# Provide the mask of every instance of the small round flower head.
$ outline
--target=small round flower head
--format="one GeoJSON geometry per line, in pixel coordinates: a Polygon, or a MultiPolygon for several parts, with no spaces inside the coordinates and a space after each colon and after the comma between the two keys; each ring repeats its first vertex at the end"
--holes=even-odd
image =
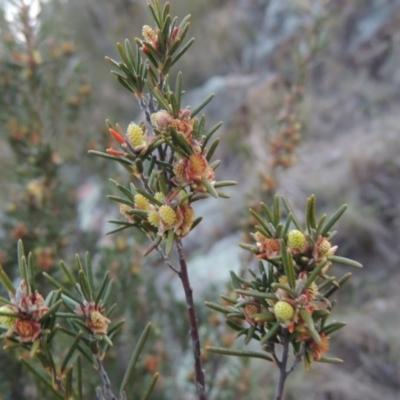
{"type": "Polygon", "coordinates": [[[176,224],[177,220],[176,212],[174,211],[172,207],[167,205],[164,205],[160,207],[159,211],[159,215],[162,222],[165,226],[166,230],[170,229],[176,224]]]}
{"type": "Polygon", "coordinates": [[[280,243],[278,239],[267,238],[261,243],[260,250],[264,252],[265,252],[266,257],[269,258],[278,255],[280,251],[280,243]]]}
{"type": "Polygon", "coordinates": [[[199,180],[203,178],[207,178],[209,167],[207,160],[202,154],[198,153],[194,153],[190,156],[188,166],[188,173],[191,179],[195,180],[199,180]]]}
{"type": "Polygon", "coordinates": [[[276,318],[283,321],[287,321],[293,318],[294,314],[294,309],[288,302],[284,301],[279,301],[275,304],[274,309],[274,311],[276,318]]]}
{"type": "Polygon", "coordinates": [[[160,131],[167,131],[168,127],[171,123],[173,119],[173,117],[165,110],[161,110],[155,113],[153,113],[150,117],[152,126],[160,131]]]}
{"type": "Polygon", "coordinates": [[[321,359],[324,353],[325,354],[329,349],[330,345],[329,338],[324,334],[320,334],[321,341],[320,345],[315,342],[313,342],[311,346],[313,357],[314,360],[317,361],[321,359]]]}
{"type": "Polygon", "coordinates": [[[126,218],[130,221],[134,222],[133,221],[134,219],[129,213],[132,209],[131,207],[125,204],[120,204],[119,209],[120,213],[126,218]]]}
{"type": "Polygon", "coordinates": [[[244,308],[244,312],[246,316],[246,317],[250,318],[253,317],[251,316],[260,312],[259,307],[255,304],[250,303],[252,304],[247,304],[244,308]]]}
{"type": "Polygon", "coordinates": [[[134,196],[134,200],[135,208],[140,210],[149,211],[151,207],[149,202],[148,199],[141,194],[137,194],[134,196]]]}
{"type": "Polygon", "coordinates": [[[151,210],[148,215],[148,222],[153,226],[157,228],[159,228],[158,227],[160,223],[160,217],[157,211],[153,210],[151,210]]]}
{"type": "Polygon", "coordinates": [[[289,232],[288,236],[288,240],[287,244],[289,248],[301,250],[304,246],[306,243],[306,239],[303,233],[298,230],[293,230],[289,232]]]}
{"type": "Polygon", "coordinates": [[[191,226],[193,225],[195,214],[193,208],[189,207],[187,207],[184,214],[183,228],[184,232],[186,230],[190,230],[191,226]]]}
{"type": "Polygon", "coordinates": [[[30,320],[18,319],[14,326],[14,330],[20,338],[21,342],[26,343],[33,343],[36,339],[40,337],[41,333],[41,327],[40,323],[30,320]]]}
{"type": "Polygon", "coordinates": [[[311,282],[307,290],[307,292],[311,301],[315,300],[319,293],[317,284],[315,282],[311,282]]]}
{"type": "Polygon", "coordinates": [[[149,26],[148,25],[144,25],[142,29],[142,34],[145,40],[149,42],[153,42],[153,41],[157,40],[157,35],[153,29],[149,26]]]}
{"type": "Polygon", "coordinates": [[[96,310],[95,310],[90,313],[90,324],[89,324],[94,333],[101,334],[105,334],[107,333],[108,325],[111,321],[103,315],[103,314],[96,310]]]}
{"type": "Polygon", "coordinates": [[[186,178],[186,170],[185,166],[183,162],[178,162],[174,164],[173,169],[174,175],[179,179],[177,180],[184,181],[186,178]]]}
{"type": "Polygon", "coordinates": [[[159,201],[159,202],[163,202],[165,198],[165,195],[161,192],[156,192],[154,195],[155,199],[159,201]]]}
{"type": "Polygon", "coordinates": [[[4,315],[0,315],[0,324],[1,324],[9,328],[13,326],[16,320],[16,318],[11,315],[14,313],[10,306],[5,305],[5,306],[0,307],[0,312],[6,314],[10,314],[10,316],[4,315]]]}
{"type": "Polygon", "coordinates": [[[137,148],[141,146],[144,146],[146,143],[144,139],[143,131],[141,127],[134,123],[130,123],[127,130],[126,137],[129,144],[133,149],[137,148]]]}
{"type": "Polygon", "coordinates": [[[323,257],[328,254],[331,249],[331,245],[329,241],[328,240],[324,238],[319,244],[318,247],[318,253],[319,257],[323,257]]]}

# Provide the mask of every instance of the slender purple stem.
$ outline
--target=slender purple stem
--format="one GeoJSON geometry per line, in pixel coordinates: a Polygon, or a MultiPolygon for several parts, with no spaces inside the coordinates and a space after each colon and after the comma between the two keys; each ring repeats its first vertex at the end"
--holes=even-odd
{"type": "Polygon", "coordinates": [[[178,252],[179,258],[180,270],[178,275],[180,278],[184,289],[187,307],[190,326],[190,333],[194,358],[195,374],[195,381],[199,400],[207,400],[204,373],[201,362],[201,358],[200,341],[198,329],[197,319],[195,311],[192,290],[190,283],[186,261],[181,240],[177,240],[176,244],[178,252]]]}

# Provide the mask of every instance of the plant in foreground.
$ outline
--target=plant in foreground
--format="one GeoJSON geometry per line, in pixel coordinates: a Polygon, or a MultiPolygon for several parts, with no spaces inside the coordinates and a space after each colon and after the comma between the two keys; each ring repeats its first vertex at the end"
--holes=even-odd
{"type": "Polygon", "coordinates": [[[183,45],[189,26],[189,15],[178,26],[178,20],[169,14],[169,2],[162,9],[159,0],[147,3],[156,27],[143,26],[143,39],[135,38],[136,46],[135,52],[128,40],[117,46],[122,61],[118,62],[107,58],[118,71],[113,71],[118,81],[137,98],[147,120],[138,124],[132,122],[124,131],[118,124],[114,126],[109,122],[110,133],[120,145],[120,149],[107,149],[106,154],[94,150],[90,153],[118,162],[127,169],[134,178],[129,188],[114,182],[124,197],[108,196],[120,204],[120,211],[126,221],[109,221],[119,226],[113,232],[132,227],[139,229],[153,242],[143,255],[156,250],[168,267],[176,273],[182,282],[187,306],[195,368],[195,381],[199,399],[206,399],[205,379],[201,361],[201,349],[196,316],[182,240],[202,219],[195,216],[192,204],[207,197],[230,197],[218,189],[224,186],[235,185],[233,181],[215,181],[215,173],[220,161],[210,162],[220,140],[210,143],[211,138],[221,124],[217,125],[205,134],[205,116],[195,117],[212,100],[212,94],[193,110],[182,107],[183,77],[180,71],[176,76],[173,90],[171,84],[170,69],[193,43],[193,38],[183,45]],[[175,266],[169,257],[174,246],[177,250],[179,267],[175,266]]]}
{"type": "Polygon", "coordinates": [[[207,306],[226,315],[226,323],[237,332],[238,337],[244,335],[246,345],[253,339],[259,341],[262,352],[246,351],[209,347],[209,351],[221,354],[259,358],[272,362],[278,367],[280,373],[276,389],[275,400],[282,399],[285,380],[302,360],[308,372],[313,362],[341,363],[342,360],[324,355],[329,349],[330,335],[343,327],[345,323],[328,320],[336,301],[329,301],[332,294],[342,287],[351,276],[350,272],[338,279],[329,274],[330,265],[336,263],[357,267],[362,267],[358,262],[335,255],[338,246],[332,246],[331,241],[336,232],[330,230],[348,207],[343,205],[329,220],[324,213],[318,221],[315,212],[315,197],[311,196],[307,201],[306,218],[306,229],[303,228],[286,198],[276,196],[272,209],[261,203],[261,213],[249,210],[258,223],[252,235],[255,244],[242,244],[243,248],[255,254],[260,261],[258,274],[249,269],[253,280],[246,280],[231,272],[232,284],[237,294],[236,298],[221,296],[230,305],[222,306],[214,303],[206,302],[207,306]],[[287,213],[286,218],[282,219],[280,204],[281,200],[287,213]],[[289,348],[293,348],[293,358],[290,365],[289,348]]]}

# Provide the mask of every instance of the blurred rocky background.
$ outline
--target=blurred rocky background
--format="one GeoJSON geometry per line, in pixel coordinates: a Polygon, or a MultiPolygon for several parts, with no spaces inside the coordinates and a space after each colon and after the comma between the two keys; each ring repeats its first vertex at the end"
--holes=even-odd
{"type": "MultiPolygon", "coordinates": [[[[337,319],[347,321],[349,325],[334,337],[332,353],[345,360],[341,366],[317,365],[307,375],[300,366],[288,381],[286,399],[329,400],[396,400],[400,398],[400,269],[400,206],[398,200],[400,196],[400,0],[209,0],[199,1],[171,0],[172,12],[182,17],[189,13],[192,17],[191,34],[197,41],[177,66],[184,73],[185,103],[194,107],[212,91],[216,97],[205,109],[208,126],[224,120],[220,134],[222,141],[217,154],[222,161],[217,177],[238,180],[238,186],[230,190],[231,200],[206,201],[195,211],[205,219],[186,242],[195,297],[200,308],[204,299],[219,302],[218,293],[225,291],[230,269],[243,270],[252,265],[237,245],[244,237],[247,209],[259,199],[269,200],[264,187],[272,164],[271,142],[277,131],[279,114],[288,98],[287,94],[302,74],[302,100],[296,113],[302,137],[286,166],[275,171],[273,192],[286,195],[297,210],[303,210],[308,196],[315,193],[319,214],[332,212],[344,202],[350,206],[340,222],[334,243],[339,246],[338,254],[361,261],[365,269],[355,271],[335,310],[337,319]],[[303,70],[298,66],[315,38],[318,26],[318,49],[303,70]]],[[[143,362],[143,374],[159,368],[162,376],[157,399],[190,399],[190,355],[187,351],[187,328],[176,321],[182,306],[182,296],[174,276],[154,256],[140,261],[141,239],[124,235],[104,236],[110,228],[106,221],[116,214],[116,207],[104,199],[113,189],[107,178],[113,176],[128,180],[123,171],[114,170],[86,154],[86,150],[108,148],[104,119],[108,118],[124,127],[143,118],[134,98],[114,81],[104,55],[119,59],[114,44],[139,35],[148,19],[145,0],[49,0],[42,3],[35,27],[41,34],[42,46],[50,46],[54,37],[63,37],[73,47],[59,79],[66,79],[78,70],[84,75],[80,82],[90,88],[90,102],[84,105],[78,98],[75,107],[86,107],[72,138],[58,129],[49,140],[62,159],[61,178],[75,189],[76,213],[67,248],[71,253],[89,250],[97,260],[98,269],[110,268],[117,283],[117,300],[126,304],[123,312],[131,319],[114,357],[123,357],[124,347],[129,345],[129,334],[152,319],[158,327],[153,347],[143,362]]],[[[206,373],[222,365],[212,382],[212,399],[258,400],[272,398],[276,373],[272,366],[257,362],[221,361],[213,357],[205,363],[206,373]]],[[[10,147],[9,132],[5,127],[10,117],[2,108],[0,139],[0,219],[0,249],[10,235],[2,221],[17,190],[9,172],[18,168],[18,160],[10,147]]],[[[232,338],[203,306],[200,316],[205,342],[231,344],[232,338]]],[[[40,398],[27,382],[28,389],[14,393],[5,387],[0,394],[1,399],[40,398]]],[[[0,63],[5,63],[7,31],[1,27],[0,63]]],[[[4,18],[11,19],[15,1],[2,0],[4,18]]],[[[244,346],[238,340],[234,347],[244,346]]],[[[50,73],[43,79],[53,79],[50,73]]]]}

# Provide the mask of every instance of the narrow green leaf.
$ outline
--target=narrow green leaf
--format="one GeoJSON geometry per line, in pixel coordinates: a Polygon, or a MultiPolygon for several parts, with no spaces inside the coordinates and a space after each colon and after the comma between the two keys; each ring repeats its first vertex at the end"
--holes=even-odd
{"type": "Polygon", "coordinates": [[[289,249],[288,250],[285,243],[283,239],[281,242],[281,250],[283,266],[284,267],[286,278],[287,276],[288,283],[291,289],[295,289],[296,281],[295,283],[296,277],[296,276],[293,259],[292,255],[289,249]]]}
{"type": "Polygon", "coordinates": [[[113,179],[109,179],[118,189],[119,190],[131,201],[134,202],[134,195],[131,191],[120,184],[114,180],[113,179]]]}
{"type": "MultiPolygon", "coordinates": [[[[111,71],[116,77],[117,81],[126,89],[130,92],[133,93],[135,92],[135,87],[129,83],[128,84],[127,78],[124,78],[119,74],[113,71],[111,71]]],[[[134,81],[133,83],[131,79],[131,82],[133,85],[134,81]]]]}
{"type": "MultiPolygon", "coordinates": [[[[170,69],[172,65],[172,58],[171,56],[167,56],[164,63],[163,64],[161,68],[161,72],[163,75],[167,75],[168,74],[170,69]]],[[[173,115],[176,116],[174,115],[178,116],[179,114],[180,113],[176,114],[174,111],[173,115]]],[[[173,106],[172,109],[174,110],[173,106]]]]}
{"type": "Polygon", "coordinates": [[[107,284],[109,280],[109,272],[108,270],[105,274],[101,284],[99,290],[95,299],[95,305],[98,305],[105,290],[107,284]]]}
{"type": "Polygon", "coordinates": [[[125,50],[121,43],[118,42],[116,46],[119,53],[121,57],[127,68],[131,68],[134,69],[134,66],[131,64],[129,59],[126,53],[125,54],[125,50]]]}
{"type": "Polygon", "coordinates": [[[227,319],[226,321],[226,325],[227,325],[234,330],[238,332],[243,330],[243,326],[238,324],[235,322],[231,320],[227,319]]]}
{"type": "Polygon", "coordinates": [[[208,179],[202,179],[201,181],[204,186],[209,194],[214,197],[217,198],[219,197],[218,193],[215,189],[214,187],[208,179]]]}
{"type": "Polygon", "coordinates": [[[311,315],[309,314],[304,310],[299,309],[299,312],[302,318],[305,322],[308,328],[310,334],[316,343],[319,345],[321,344],[321,340],[320,336],[315,328],[314,321],[311,315]]]}
{"type": "Polygon", "coordinates": [[[327,259],[332,262],[341,264],[346,265],[357,268],[361,268],[363,267],[361,263],[358,262],[344,257],[337,256],[331,255],[333,256],[328,256],[327,259]]]}
{"type": "Polygon", "coordinates": [[[317,240],[321,233],[322,228],[326,218],[327,218],[327,215],[325,214],[323,214],[317,224],[315,235],[315,240],[317,240]]]}
{"type": "Polygon", "coordinates": [[[170,101],[173,113],[173,117],[176,118],[178,118],[180,110],[180,107],[178,103],[174,93],[171,92],[170,97],[170,101]]]}
{"type": "Polygon", "coordinates": [[[40,322],[47,321],[45,320],[52,316],[54,317],[56,312],[59,307],[63,302],[64,301],[60,299],[55,303],[41,316],[40,321],[40,322]]]}
{"type": "Polygon", "coordinates": [[[109,154],[94,150],[89,150],[88,153],[89,154],[95,155],[103,158],[108,159],[119,162],[122,164],[129,165],[127,166],[132,166],[132,162],[129,161],[123,158],[115,156],[109,154]]]}
{"type": "Polygon", "coordinates": [[[272,233],[269,228],[267,224],[263,221],[262,217],[254,210],[253,209],[249,209],[250,214],[258,221],[266,233],[268,233],[267,237],[272,237],[272,233]]]}
{"type": "Polygon", "coordinates": [[[228,181],[221,181],[215,182],[214,186],[215,188],[227,186],[233,186],[237,185],[237,183],[236,181],[232,181],[226,180],[228,181]]]}
{"type": "Polygon", "coordinates": [[[112,292],[113,288],[113,280],[109,280],[104,297],[103,298],[103,304],[106,305],[109,298],[112,292]]]}
{"type": "Polygon", "coordinates": [[[296,295],[294,290],[290,288],[283,284],[276,282],[274,283],[272,283],[271,286],[274,289],[281,289],[287,292],[291,297],[296,298],[296,295]]]}
{"type": "Polygon", "coordinates": [[[203,219],[203,217],[197,217],[194,221],[190,230],[191,232],[203,219]]]}
{"type": "Polygon", "coordinates": [[[175,128],[169,127],[169,132],[171,136],[174,141],[175,146],[179,149],[180,153],[184,152],[185,154],[190,155],[193,153],[193,149],[188,143],[185,138],[174,129],[175,128]]]}
{"type": "Polygon", "coordinates": [[[126,322],[125,320],[121,320],[110,328],[107,333],[110,338],[113,338],[115,336],[125,323],[126,322]]]}
{"type": "Polygon", "coordinates": [[[67,372],[65,376],[65,398],[68,399],[72,399],[73,389],[72,383],[73,381],[73,366],[70,366],[67,371],[67,372]]]}
{"type": "Polygon", "coordinates": [[[0,264],[0,281],[6,290],[11,293],[14,294],[16,293],[16,289],[15,288],[0,264]]]}
{"type": "Polygon", "coordinates": [[[276,318],[274,314],[270,312],[264,312],[262,313],[256,313],[251,315],[251,319],[252,318],[257,322],[271,322],[275,320],[276,318]]]}
{"type": "Polygon", "coordinates": [[[166,256],[169,256],[172,250],[175,239],[175,232],[172,230],[171,229],[168,233],[167,237],[165,253],[166,253],[166,256]]]}
{"type": "Polygon", "coordinates": [[[282,201],[286,210],[288,214],[291,213],[292,215],[292,219],[297,229],[302,232],[303,230],[303,229],[292,208],[290,204],[287,199],[283,196],[281,196],[282,201]]]}
{"type": "Polygon", "coordinates": [[[306,215],[306,219],[308,230],[310,234],[312,229],[316,229],[317,225],[316,220],[316,209],[315,211],[316,206],[316,202],[315,195],[311,195],[307,200],[306,215]]]}
{"type": "Polygon", "coordinates": [[[218,123],[212,128],[211,129],[205,137],[202,142],[201,149],[201,153],[204,153],[204,150],[208,142],[214,133],[222,126],[223,122],[222,121],[218,123]]]}
{"type": "Polygon", "coordinates": [[[325,326],[322,330],[321,333],[323,333],[328,336],[329,335],[334,332],[346,326],[346,323],[344,322],[334,322],[330,324],[325,326]]]}
{"type": "Polygon", "coordinates": [[[130,227],[129,225],[125,225],[125,226],[120,227],[106,233],[106,235],[110,235],[121,231],[126,229],[130,227]]]}
{"type": "Polygon", "coordinates": [[[275,228],[279,223],[280,221],[280,203],[279,199],[280,200],[278,195],[276,195],[274,196],[273,205],[273,220],[272,222],[275,228]]]}
{"type": "Polygon", "coordinates": [[[142,398],[142,400],[146,400],[150,399],[150,396],[155,386],[158,379],[159,374],[157,373],[155,373],[152,379],[152,380],[147,388],[145,393],[144,394],[142,398]]]}
{"type": "Polygon", "coordinates": [[[316,279],[328,262],[329,261],[325,258],[323,258],[319,264],[315,267],[309,275],[304,285],[303,292],[309,287],[311,283],[315,281],[316,279]]]}
{"type": "MultiPolygon", "coordinates": [[[[234,271],[230,271],[230,273],[232,284],[235,290],[236,289],[241,289],[242,287],[241,283],[238,278],[234,271]]],[[[236,301],[235,302],[236,304],[236,301]]]]}
{"type": "Polygon", "coordinates": [[[236,293],[252,297],[257,298],[264,299],[277,300],[277,299],[275,295],[271,293],[267,293],[250,290],[239,289],[235,289],[235,291],[236,293]]]}
{"type": "Polygon", "coordinates": [[[252,338],[255,333],[256,329],[256,326],[254,325],[252,325],[248,328],[245,339],[245,344],[248,345],[252,338]]]}
{"type": "Polygon", "coordinates": [[[124,46],[126,55],[129,60],[129,64],[131,65],[133,70],[136,71],[136,66],[135,59],[130,41],[127,39],[125,39],[124,46]]]}
{"type": "Polygon", "coordinates": [[[52,383],[43,373],[38,370],[38,368],[25,359],[21,357],[20,356],[19,360],[22,364],[30,370],[30,372],[44,384],[50,392],[60,399],[64,399],[64,396],[60,393],[53,387],[52,383]]]}
{"type": "Polygon", "coordinates": [[[118,197],[119,196],[108,195],[107,198],[113,201],[130,206],[132,208],[134,208],[135,207],[134,203],[128,200],[118,197]]]}
{"type": "Polygon", "coordinates": [[[78,354],[77,359],[77,392],[78,400],[83,400],[83,384],[82,365],[82,361],[80,356],[78,354]]]}
{"type": "Polygon", "coordinates": [[[161,23],[161,21],[156,13],[156,12],[152,4],[153,3],[148,2],[148,7],[151,14],[159,29],[161,29],[162,28],[161,23]]]}
{"type": "Polygon", "coordinates": [[[164,96],[157,87],[153,87],[152,85],[148,84],[147,85],[147,86],[149,90],[153,95],[159,104],[166,110],[171,113],[172,113],[172,111],[171,107],[168,102],[164,97],[164,96]]]}
{"type": "Polygon", "coordinates": [[[278,322],[279,321],[275,322],[265,335],[261,338],[260,343],[261,345],[265,344],[269,341],[275,336],[278,331],[280,327],[280,323],[278,322]]]}
{"type": "Polygon", "coordinates": [[[208,307],[214,310],[222,313],[227,314],[232,312],[232,309],[227,307],[225,307],[215,303],[205,301],[204,304],[208,307]]]}
{"type": "Polygon", "coordinates": [[[20,239],[19,238],[17,245],[17,249],[18,263],[20,271],[21,279],[27,281],[27,272],[22,263],[22,258],[25,257],[25,252],[22,240],[20,239]]]}
{"type": "Polygon", "coordinates": [[[341,206],[335,213],[327,222],[321,231],[321,236],[323,236],[323,237],[327,235],[329,231],[332,227],[340,218],[346,210],[348,206],[346,205],[348,204],[345,204],[341,206]]]}
{"type": "Polygon", "coordinates": [[[181,106],[182,91],[183,83],[183,75],[181,71],[177,74],[175,88],[175,96],[178,107],[180,110],[181,106]]]}
{"type": "Polygon", "coordinates": [[[343,360],[338,358],[330,357],[323,357],[320,359],[315,361],[323,363],[339,364],[343,363],[343,360]]]}
{"type": "Polygon", "coordinates": [[[206,350],[212,353],[220,354],[224,355],[240,357],[246,357],[263,359],[269,361],[273,361],[271,357],[266,354],[250,351],[246,351],[238,350],[227,348],[213,347],[209,346],[205,348],[207,349],[206,350]]]}
{"type": "Polygon", "coordinates": [[[94,280],[92,266],[91,262],[90,255],[87,251],[85,254],[85,273],[89,287],[93,298],[94,288],[95,290],[94,284],[94,280]]]}
{"type": "Polygon", "coordinates": [[[284,228],[282,233],[282,237],[286,237],[289,231],[292,220],[292,215],[293,214],[289,213],[285,222],[284,228]]]}
{"type": "MultiPolygon", "coordinates": [[[[182,56],[190,47],[193,43],[195,39],[193,38],[191,38],[182,48],[175,56],[172,61],[171,66],[173,66],[182,56]]],[[[196,114],[191,113],[191,117],[196,114]]]]}
{"type": "Polygon", "coordinates": [[[66,265],[61,259],[59,264],[61,268],[67,277],[69,281],[72,285],[75,285],[77,283],[75,279],[69,269],[66,265]]]}
{"type": "Polygon", "coordinates": [[[93,300],[93,294],[91,289],[86,275],[85,274],[84,270],[80,270],[78,273],[78,282],[84,296],[87,302],[88,301],[89,302],[93,300]]]}
{"type": "Polygon", "coordinates": [[[140,354],[149,335],[151,330],[151,323],[148,323],[145,328],[140,337],[130,359],[128,365],[121,383],[120,390],[119,389],[120,394],[124,392],[133,374],[133,371],[138,360],[140,354]]]}
{"type": "Polygon", "coordinates": [[[190,117],[192,118],[200,112],[215,96],[214,92],[205,99],[192,111],[191,110],[190,117]]]}
{"type": "Polygon", "coordinates": [[[352,275],[351,273],[348,273],[343,276],[337,281],[338,286],[332,286],[324,295],[324,297],[328,298],[334,293],[350,279],[352,275]]]}

